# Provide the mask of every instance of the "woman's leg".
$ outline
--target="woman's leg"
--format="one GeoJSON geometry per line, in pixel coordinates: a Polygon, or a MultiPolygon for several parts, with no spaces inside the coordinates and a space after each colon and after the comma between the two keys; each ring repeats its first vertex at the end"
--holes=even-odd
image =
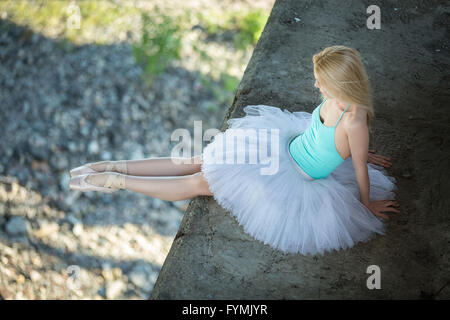
{"type": "Polygon", "coordinates": [[[177,176],[190,175],[201,171],[201,167],[202,155],[189,158],[175,157],[156,157],[144,159],[134,160],[106,161],[102,161],[88,164],[91,168],[99,172],[104,172],[109,164],[113,168],[109,171],[135,176],[177,176]],[[181,163],[175,163],[175,161],[181,161],[181,163]]]}
{"type": "Polygon", "coordinates": [[[128,190],[148,195],[149,196],[169,201],[177,201],[189,199],[201,195],[212,195],[202,172],[198,172],[191,175],[163,177],[159,177],[125,176],[125,188],[128,190]]]}
{"type": "Polygon", "coordinates": [[[189,199],[201,195],[206,195],[210,196],[214,195],[210,192],[208,184],[203,175],[203,172],[198,172],[190,175],[163,177],[150,177],[126,175],[115,173],[109,173],[107,172],[103,173],[89,174],[88,182],[91,184],[103,187],[109,174],[121,175],[119,180],[124,180],[123,190],[124,189],[140,193],[156,198],[169,201],[177,201],[189,199]]]}

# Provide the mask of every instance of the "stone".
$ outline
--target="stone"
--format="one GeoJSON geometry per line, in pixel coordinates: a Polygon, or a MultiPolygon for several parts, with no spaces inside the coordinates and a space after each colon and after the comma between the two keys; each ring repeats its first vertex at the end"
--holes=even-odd
{"type": "Polygon", "coordinates": [[[59,232],[59,226],[57,222],[51,221],[41,220],[43,221],[39,221],[39,230],[38,230],[35,232],[36,236],[41,237],[45,237],[56,234],[59,232]]]}
{"type": "Polygon", "coordinates": [[[94,140],[90,142],[88,146],[88,152],[91,154],[98,154],[99,150],[99,145],[97,141],[95,140],[94,140]]]}
{"type": "Polygon", "coordinates": [[[153,270],[148,266],[143,263],[137,263],[133,268],[128,274],[128,277],[133,284],[145,291],[149,291],[152,289],[154,282],[153,283],[154,279],[150,276],[153,270]]]}
{"type": "Polygon", "coordinates": [[[35,270],[31,270],[30,275],[30,279],[35,282],[41,280],[42,278],[40,274],[40,273],[35,270]]]}
{"type": "Polygon", "coordinates": [[[121,295],[122,291],[126,288],[126,284],[121,280],[114,280],[116,281],[108,282],[107,281],[106,288],[106,298],[109,299],[116,299],[121,295]]]}
{"type": "Polygon", "coordinates": [[[62,190],[68,191],[69,189],[70,175],[68,171],[64,171],[60,176],[60,186],[62,190]]]}
{"type": "Polygon", "coordinates": [[[108,151],[105,151],[101,152],[100,158],[103,160],[111,160],[112,158],[112,153],[108,151]]]}
{"type": "Polygon", "coordinates": [[[72,231],[74,235],[79,237],[80,236],[83,234],[83,227],[82,223],[76,223],[73,227],[72,231]]]}
{"type": "Polygon", "coordinates": [[[29,225],[28,221],[21,217],[13,217],[13,218],[9,220],[6,226],[6,231],[11,235],[24,235],[28,233],[29,229],[29,225]]]}
{"type": "Polygon", "coordinates": [[[80,224],[81,224],[81,221],[74,216],[73,214],[70,214],[66,216],[66,220],[73,225],[80,224]]]}
{"type": "Polygon", "coordinates": [[[77,145],[75,142],[72,141],[68,143],[68,145],[69,151],[73,153],[77,151],[78,150],[77,145]]]}

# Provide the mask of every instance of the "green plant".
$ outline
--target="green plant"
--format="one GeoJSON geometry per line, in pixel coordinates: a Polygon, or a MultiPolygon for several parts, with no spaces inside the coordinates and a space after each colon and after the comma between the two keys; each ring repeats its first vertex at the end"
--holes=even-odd
{"type": "Polygon", "coordinates": [[[47,36],[59,38],[64,38],[78,44],[87,42],[100,44],[109,42],[107,35],[103,36],[101,32],[96,32],[96,30],[106,30],[112,28],[115,30],[132,30],[132,19],[127,19],[125,24],[116,22],[125,17],[136,17],[139,11],[131,2],[122,2],[87,0],[80,1],[62,0],[0,0],[0,12],[4,12],[7,16],[9,21],[21,25],[25,25],[35,32],[41,33],[47,36]],[[69,24],[70,19],[75,17],[79,17],[79,28],[74,28],[69,24]],[[80,10],[72,10],[76,7],[80,10]],[[73,4],[75,6],[70,9],[73,4]]]}
{"type": "Polygon", "coordinates": [[[138,63],[142,65],[145,73],[152,78],[165,70],[171,60],[178,59],[181,57],[181,37],[179,33],[180,27],[168,16],[160,13],[160,9],[155,8],[156,15],[151,16],[146,13],[141,13],[142,25],[142,33],[140,42],[132,44],[133,53],[138,63]]]}
{"type": "Polygon", "coordinates": [[[234,46],[239,49],[243,49],[247,48],[247,46],[256,44],[260,36],[267,21],[268,17],[263,11],[259,10],[255,10],[247,14],[242,17],[237,19],[238,29],[239,27],[239,33],[234,37],[233,42],[234,46]]]}
{"type": "Polygon", "coordinates": [[[228,31],[235,31],[237,34],[233,37],[233,43],[236,49],[245,49],[250,45],[256,44],[268,19],[268,15],[261,9],[257,9],[246,13],[234,12],[229,13],[225,16],[220,12],[212,11],[207,14],[203,13],[198,13],[197,18],[203,26],[208,34],[213,34],[228,31]]]}
{"type": "Polygon", "coordinates": [[[215,103],[207,107],[207,111],[217,111],[222,105],[227,106],[231,105],[234,99],[234,94],[236,90],[240,80],[224,72],[220,73],[220,78],[219,82],[213,81],[210,76],[199,73],[199,77],[200,81],[205,88],[212,93],[214,97],[215,103]]]}
{"type": "Polygon", "coordinates": [[[219,110],[219,106],[216,104],[209,104],[207,107],[207,111],[210,112],[217,112],[215,111],[219,110]]]}
{"type": "Polygon", "coordinates": [[[206,51],[200,48],[199,45],[198,45],[194,43],[192,46],[193,50],[199,54],[201,59],[202,60],[206,62],[212,62],[213,60],[206,51]]]}
{"type": "Polygon", "coordinates": [[[229,92],[235,92],[236,89],[239,84],[239,79],[235,77],[228,74],[229,73],[222,72],[220,76],[221,80],[221,81],[223,84],[224,89],[229,92]]]}

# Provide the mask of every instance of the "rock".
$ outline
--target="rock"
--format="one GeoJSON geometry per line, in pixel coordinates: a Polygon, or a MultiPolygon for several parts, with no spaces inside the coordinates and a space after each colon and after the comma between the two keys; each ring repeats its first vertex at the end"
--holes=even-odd
{"type": "Polygon", "coordinates": [[[94,140],[90,142],[88,146],[88,152],[91,154],[98,154],[99,150],[99,145],[97,141],[95,140],[94,140]]]}
{"type": "Polygon", "coordinates": [[[11,235],[24,235],[28,233],[29,227],[29,223],[24,218],[20,217],[14,217],[7,223],[6,227],[6,231],[11,235]]]}
{"type": "Polygon", "coordinates": [[[154,198],[152,199],[153,207],[156,209],[160,209],[165,206],[165,204],[164,200],[162,200],[158,198],[154,198]]]}
{"type": "Polygon", "coordinates": [[[19,274],[16,278],[16,282],[19,284],[24,284],[26,280],[24,276],[25,275],[19,274]]]}
{"type": "Polygon", "coordinates": [[[83,119],[79,122],[81,122],[80,127],[81,125],[81,134],[85,137],[87,137],[88,136],[90,131],[88,126],[84,123],[86,123],[86,121],[87,120],[83,119]]]}
{"type": "Polygon", "coordinates": [[[163,214],[159,215],[158,220],[159,221],[164,225],[168,232],[175,234],[177,231],[179,227],[180,221],[183,214],[176,208],[167,208],[163,214]]]}
{"type": "MultiPolygon", "coordinates": [[[[1,25],[9,26],[0,35],[0,65],[2,101],[2,128],[6,139],[0,139],[0,175],[17,179],[17,185],[27,184],[27,193],[15,190],[16,185],[0,184],[0,196],[6,201],[0,201],[0,234],[14,243],[10,248],[0,241],[0,267],[4,263],[0,277],[7,285],[0,288],[0,296],[13,299],[17,297],[28,299],[33,296],[25,290],[31,289],[37,299],[106,298],[108,285],[108,298],[121,298],[128,285],[140,292],[130,293],[133,298],[146,298],[157,274],[157,267],[146,263],[131,274],[139,286],[133,285],[128,277],[130,259],[145,255],[149,259],[159,259],[168,246],[147,249],[155,232],[153,225],[169,206],[167,202],[157,199],[158,213],[152,208],[152,198],[130,192],[124,192],[113,195],[77,192],[69,189],[70,169],[89,161],[132,159],[142,159],[151,151],[154,156],[163,156],[169,147],[170,132],[176,127],[183,126],[187,119],[196,119],[206,114],[198,113],[198,102],[210,97],[192,94],[190,72],[180,74],[173,72],[162,74],[153,91],[142,83],[142,68],[137,65],[129,44],[107,46],[76,46],[77,50],[70,44],[66,45],[20,26],[1,21],[1,25]],[[55,270],[63,270],[62,261],[82,265],[81,275],[86,270],[88,278],[81,276],[82,290],[67,290],[67,276],[51,276],[55,270]],[[106,273],[107,281],[101,276],[102,268],[97,268],[100,260],[120,260],[120,269],[115,262],[106,273]],[[25,283],[16,287],[15,279],[24,282],[19,270],[25,275],[25,283]],[[142,200],[137,208],[130,210],[137,200],[142,200]],[[165,131],[163,126],[169,119],[170,124],[165,131]],[[84,252],[77,252],[80,247],[84,252]]],[[[224,115],[210,116],[205,121],[216,127],[224,115]]],[[[167,222],[171,230],[175,227],[167,222]]],[[[166,234],[165,228],[159,228],[166,234]]]]}
{"type": "Polygon", "coordinates": [[[75,236],[81,236],[83,232],[83,225],[80,223],[76,223],[73,228],[72,231],[75,236]]]}
{"type": "Polygon", "coordinates": [[[31,270],[30,275],[30,279],[34,282],[41,280],[42,278],[40,274],[40,273],[35,270],[31,270]]]}
{"type": "Polygon", "coordinates": [[[110,268],[104,268],[102,271],[102,275],[105,280],[107,281],[111,281],[115,280],[114,274],[112,269],[110,268]]]}
{"type": "Polygon", "coordinates": [[[66,216],[66,220],[73,225],[80,224],[81,224],[81,221],[74,216],[75,215],[70,214],[66,216]]]}
{"type": "Polygon", "coordinates": [[[100,156],[101,159],[104,160],[111,160],[112,158],[112,153],[108,151],[103,151],[100,156]]]}
{"type": "Polygon", "coordinates": [[[60,186],[62,190],[67,191],[71,189],[69,189],[70,175],[69,173],[66,169],[66,172],[62,173],[60,176],[60,186]]]}
{"type": "Polygon", "coordinates": [[[153,272],[152,268],[147,264],[142,262],[136,264],[133,268],[128,274],[128,276],[132,283],[138,287],[145,291],[150,291],[152,288],[154,284],[153,280],[155,279],[151,275],[153,272]]]}
{"type": "Polygon", "coordinates": [[[117,281],[109,282],[106,285],[106,298],[109,299],[115,299],[119,297],[122,292],[126,287],[126,284],[121,280],[115,280],[117,281]]]}
{"type": "Polygon", "coordinates": [[[52,162],[55,167],[60,170],[66,169],[69,165],[69,162],[66,156],[56,156],[56,157],[52,162]]]}
{"type": "Polygon", "coordinates": [[[133,152],[132,152],[130,156],[130,160],[137,160],[145,158],[145,156],[141,146],[136,146],[136,147],[133,152]]]}
{"type": "Polygon", "coordinates": [[[180,201],[174,201],[172,202],[174,206],[183,212],[185,212],[185,211],[188,207],[190,201],[188,200],[184,200],[180,201]]]}
{"type": "Polygon", "coordinates": [[[36,135],[33,135],[29,138],[30,150],[33,156],[34,156],[40,159],[46,159],[48,155],[48,149],[47,147],[48,143],[47,139],[39,134],[34,134],[36,135]]]}
{"type": "Polygon", "coordinates": [[[43,221],[39,221],[39,225],[40,227],[38,231],[36,232],[35,233],[36,236],[41,237],[46,237],[52,234],[57,234],[59,231],[59,226],[57,222],[51,221],[41,220],[43,221]]]}
{"type": "Polygon", "coordinates": [[[77,146],[75,142],[69,142],[68,145],[69,151],[72,152],[76,152],[78,150],[77,146]]]}
{"type": "MultiPolygon", "coordinates": [[[[72,207],[75,205],[75,201],[80,197],[81,193],[79,192],[70,192],[64,196],[63,200],[67,206],[72,207]]],[[[73,222],[72,224],[74,224],[73,222]]]]}
{"type": "Polygon", "coordinates": [[[107,298],[106,297],[106,289],[107,288],[104,287],[100,288],[97,292],[96,296],[101,297],[101,299],[107,298]]]}

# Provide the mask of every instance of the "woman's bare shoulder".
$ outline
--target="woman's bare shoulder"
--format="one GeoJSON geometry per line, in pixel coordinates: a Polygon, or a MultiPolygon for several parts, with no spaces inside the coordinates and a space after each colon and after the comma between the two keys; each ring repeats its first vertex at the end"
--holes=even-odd
{"type": "Polygon", "coordinates": [[[350,131],[354,131],[367,130],[367,113],[368,113],[365,109],[358,107],[351,111],[353,112],[349,112],[346,118],[344,123],[344,127],[350,131]]]}

